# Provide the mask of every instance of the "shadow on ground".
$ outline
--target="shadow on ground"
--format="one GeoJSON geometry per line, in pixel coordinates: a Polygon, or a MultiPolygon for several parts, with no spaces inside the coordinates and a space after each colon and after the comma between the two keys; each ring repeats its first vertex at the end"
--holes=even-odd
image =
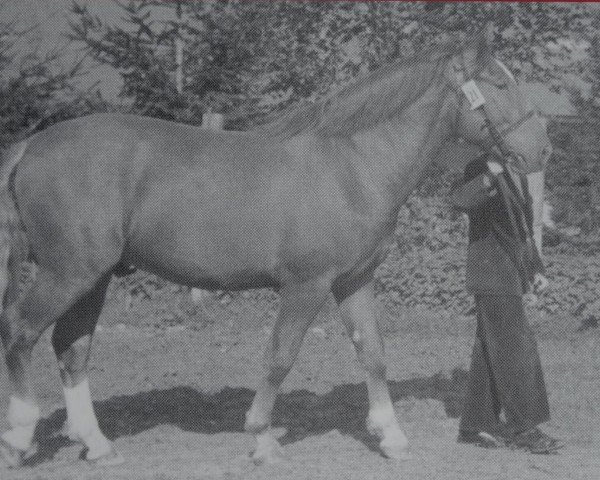
{"type": "MultiPolygon", "coordinates": [[[[255,391],[245,388],[225,388],[217,394],[206,394],[189,387],[180,386],[171,388],[114,397],[94,404],[102,430],[111,439],[134,435],[160,425],[173,425],[187,431],[209,434],[221,432],[243,432],[245,413],[249,408],[255,391]]],[[[273,426],[286,427],[287,433],[280,439],[283,444],[288,444],[335,429],[360,441],[373,450],[377,450],[377,441],[366,432],[365,423],[368,407],[366,384],[347,384],[335,387],[330,393],[319,395],[303,389],[279,395],[274,411],[273,426]]],[[[467,377],[466,371],[456,369],[450,379],[438,373],[431,377],[388,382],[393,402],[409,398],[438,400],[443,402],[448,417],[457,417],[467,377]]],[[[53,458],[57,451],[72,442],[59,434],[66,416],[65,409],[59,409],[47,418],[41,420],[36,431],[39,451],[26,462],[31,466],[53,458]]]]}

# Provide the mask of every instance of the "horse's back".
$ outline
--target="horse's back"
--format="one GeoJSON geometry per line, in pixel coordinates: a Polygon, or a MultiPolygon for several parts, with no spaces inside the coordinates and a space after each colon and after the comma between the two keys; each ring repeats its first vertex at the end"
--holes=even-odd
{"type": "Polygon", "coordinates": [[[292,148],[269,138],[251,133],[217,132],[155,119],[126,115],[101,114],[62,122],[32,137],[15,180],[15,188],[26,229],[36,258],[52,268],[78,268],[91,264],[96,269],[109,268],[120,262],[131,263],[181,283],[228,288],[259,286],[277,286],[288,273],[301,279],[316,276],[328,271],[344,270],[362,257],[361,231],[355,231],[354,218],[327,162],[311,154],[304,144],[292,148]]]}
{"type": "Polygon", "coordinates": [[[281,223],[283,202],[280,194],[290,187],[291,177],[287,175],[285,153],[280,147],[250,134],[231,132],[217,132],[145,117],[103,114],[62,122],[32,137],[15,180],[15,188],[28,234],[39,259],[53,265],[80,262],[79,257],[92,256],[101,264],[117,264],[124,255],[126,260],[185,283],[195,283],[195,278],[234,275],[245,269],[249,277],[271,277],[281,223]],[[246,245],[240,253],[239,243],[246,245]]]}

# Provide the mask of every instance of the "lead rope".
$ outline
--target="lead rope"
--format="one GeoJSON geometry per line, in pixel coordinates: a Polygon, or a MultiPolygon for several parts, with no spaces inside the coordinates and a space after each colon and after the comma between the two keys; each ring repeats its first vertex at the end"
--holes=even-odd
{"type": "MultiPolygon", "coordinates": [[[[528,249],[532,247],[533,230],[529,228],[524,211],[525,206],[525,202],[521,197],[520,193],[514,194],[511,190],[508,184],[509,176],[508,168],[509,160],[511,154],[509,150],[506,146],[503,138],[491,121],[484,103],[477,108],[483,115],[485,128],[487,129],[492,141],[492,147],[487,151],[502,164],[504,168],[504,172],[496,176],[500,192],[505,205],[513,233],[517,240],[521,239],[521,232],[518,223],[520,223],[525,235],[525,241],[528,249]],[[517,211],[519,220],[517,220],[513,205],[517,211]],[[494,145],[498,149],[498,153],[493,150],[494,145]],[[518,198],[514,197],[518,194],[518,198]]],[[[521,258],[513,258],[514,262],[519,272],[524,288],[530,284],[528,267],[524,263],[521,258]]],[[[463,68],[467,68],[464,64],[464,58],[461,57],[463,61],[463,68]]],[[[538,248],[533,242],[533,248],[538,248]]]]}
{"type": "MultiPolygon", "coordinates": [[[[503,174],[499,174],[496,178],[503,201],[506,208],[513,232],[517,240],[521,239],[521,232],[518,226],[516,216],[513,207],[513,201],[511,201],[512,194],[505,178],[503,174]]],[[[514,263],[518,270],[520,275],[523,287],[527,287],[530,284],[528,267],[522,260],[521,256],[517,255],[510,255],[513,259],[514,263]]],[[[525,241],[529,249],[530,247],[530,237],[527,229],[525,232],[525,241]]],[[[519,212],[519,218],[523,225],[523,220],[524,214],[521,208],[517,204],[517,208],[519,212]]]]}
{"type": "Polygon", "coordinates": [[[481,107],[486,127],[489,132],[493,142],[500,152],[500,160],[502,161],[505,171],[497,177],[504,200],[510,217],[514,232],[520,239],[520,234],[514,212],[510,205],[513,204],[519,214],[520,223],[526,236],[526,241],[530,241],[529,237],[533,237],[533,232],[528,223],[524,211],[527,207],[527,203],[524,197],[525,193],[519,191],[515,184],[514,188],[517,192],[512,192],[509,186],[509,182],[514,185],[514,181],[509,177],[510,173],[506,170],[510,168],[508,160],[510,153],[506,147],[503,139],[489,118],[483,104],[481,107]]]}

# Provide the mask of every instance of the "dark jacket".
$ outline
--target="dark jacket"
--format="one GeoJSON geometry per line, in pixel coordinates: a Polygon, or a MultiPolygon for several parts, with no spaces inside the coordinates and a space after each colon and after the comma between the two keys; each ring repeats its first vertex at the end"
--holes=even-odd
{"type": "Polygon", "coordinates": [[[514,199],[522,199],[521,208],[512,207],[518,232],[514,228],[509,215],[504,197],[499,187],[497,178],[489,173],[485,157],[481,157],[466,165],[464,178],[454,186],[451,196],[452,204],[469,215],[469,243],[467,257],[467,288],[470,292],[520,295],[529,291],[535,273],[543,273],[543,266],[537,249],[530,233],[533,219],[532,201],[528,191],[527,178],[523,176],[519,178],[520,185],[515,184],[510,175],[503,175],[514,199]]]}

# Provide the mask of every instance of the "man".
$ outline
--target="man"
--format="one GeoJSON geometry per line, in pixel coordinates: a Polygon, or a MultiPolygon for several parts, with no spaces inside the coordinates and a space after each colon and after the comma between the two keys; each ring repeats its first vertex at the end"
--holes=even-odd
{"type": "MultiPolygon", "coordinates": [[[[562,443],[541,431],[537,426],[549,419],[549,407],[541,364],[534,335],[527,321],[523,304],[523,295],[528,292],[542,290],[547,285],[540,256],[534,241],[532,201],[526,176],[515,174],[513,170],[485,157],[480,157],[466,165],[464,179],[452,190],[451,202],[469,215],[469,243],[467,259],[467,289],[474,294],[477,313],[477,336],[473,351],[468,390],[460,423],[458,441],[488,447],[509,445],[535,453],[551,453],[562,447],[562,443]],[[501,410],[504,414],[505,422],[500,421],[501,410]]],[[[541,235],[535,235],[537,241],[541,244],[541,235]]]]}

